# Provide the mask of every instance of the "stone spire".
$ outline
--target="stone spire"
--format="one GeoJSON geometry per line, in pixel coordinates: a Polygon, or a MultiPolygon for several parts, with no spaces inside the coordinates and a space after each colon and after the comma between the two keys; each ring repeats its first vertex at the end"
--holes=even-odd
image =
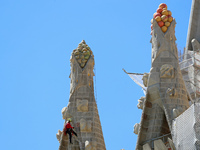
{"type": "Polygon", "coordinates": [[[200,0],[193,0],[192,3],[191,11],[190,15],[190,19],[189,24],[187,37],[186,50],[194,50],[193,47],[192,43],[191,43],[193,39],[196,39],[199,43],[200,41],[200,0]]]}
{"type": "Polygon", "coordinates": [[[72,118],[72,124],[75,128],[73,129],[77,132],[78,138],[72,137],[73,144],[69,144],[68,135],[64,135],[61,130],[57,135],[57,137],[60,143],[59,150],[106,150],[104,140],[103,134],[98,112],[97,106],[94,95],[93,79],[94,73],[93,74],[94,64],[94,57],[90,48],[83,40],[78,46],[72,53],[70,61],[71,63],[71,72],[70,76],[71,80],[70,87],[70,96],[68,106],[63,108],[62,112],[63,116],[63,119],[67,120],[68,118],[72,118]]]}
{"type": "MultiPolygon", "coordinates": [[[[175,43],[176,39],[175,34],[175,26],[176,22],[173,20],[165,33],[161,29],[155,19],[153,19],[152,26],[153,26],[151,44],[152,42],[152,64],[147,82],[147,89],[146,100],[145,100],[140,124],[136,149],[139,150],[143,149],[147,144],[152,145],[153,139],[160,137],[160,136],[169,134],[168,137],[171,138],[170,134],[172,125],[172,120],[176,117],[174,112],[179,111],[181,113],[189,107],[189,103],[187,97],[187,93],[180,69],[179,64],[177,48],[175,43]]],[[[168,141],[157,141],[164,143],[168,141]]],[[[156,142],[154,142],[154,146],[156,146],[156,142]]]]}

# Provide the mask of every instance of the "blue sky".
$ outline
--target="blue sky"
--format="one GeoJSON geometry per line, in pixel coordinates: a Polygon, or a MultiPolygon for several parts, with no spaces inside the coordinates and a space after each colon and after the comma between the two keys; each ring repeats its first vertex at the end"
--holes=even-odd
{"type": "Polygon", "coordinates": [[[70,81],[69,77],[70,71],[70,57],[71,53],[77,46],[84,39],[91,48],[95,57],[95,85],[98,108],[107,150],[119,150],[123,148],[127,150],[135,149],[137,137],[133,132],[133,125],[140,122],[141,110],[137,110],[137,100],[144,95],[140,87],[135,84],[122,70],[123,68],[130,72],[135,72],[140,73],[149,72],[151,66],[150,21],[159,4],[166,3],[177,23],[176,27],[177,47],[182,51],[186,44],[186,39],[190,13],[191,1],[173,0],[159,0],[153,1],[145,0],[141,1],[129,0],[76,0],[72,1],[66,0],[0,0],[0,16],[1,20],[0,29],[0,95],[1,102],[0,109],[0,149],[7,150],[53,150],[58,149],[59,145],[56,136],[58,129],[62,129],[64,121],[62,120],[61,109],[68,105],[70,86],[70,81]]]}

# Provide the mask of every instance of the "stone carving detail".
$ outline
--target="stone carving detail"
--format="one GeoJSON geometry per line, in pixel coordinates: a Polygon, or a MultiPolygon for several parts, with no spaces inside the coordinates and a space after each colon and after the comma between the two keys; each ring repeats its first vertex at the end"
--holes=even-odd
{"type": "Polygon", "coordinates": [[[58,130],[58,133],[56,135],[58,141],[60,142],[62,133],[62,131],[58,130]]]}
{"type": "Polygon", "coordinates": [[[64,119],[67,120],[67,118],[71,118],[73,116],[69,113],[69,109],[68,108],[70,107],[68,107],[70,105],[70,101],[67,107],[64,107],[61,111],[63,120],[64,119]]]}
{"type": "Polygon", "coordinates": [[[90,141],[85,141],[85,150],[96,150],[97,143],[95,141],[89,142],[90,141]]]}
{"type": "Polygon", "coordinates": [[[140,124],[138,123],[137,122],[134,126],[134,133],[137,135],[139,132],[139,128],[140,124]]]}
{"type": "Polygon", "coordinates": [[[80,131],[83,132],[91,132],[92,130],[92,121],[91,120],[87,121],[86,120],[82,118],[80,121],[80,131]]]}
{"type": "Polygon", "coordinates": [[[172,65],[166,64],[162,66],[160,70],[160,77],[163,78],[174,78],[174,67],[172,65]]]}
{"type": "Polygon", "coordinates": [[[87,112],[88,110],[88,100],[84,99],[83,100],[79,99],[77,99],[77,110],[80,112],[87,112]]]}
{"type": "Polygon", "coordinates": [[[92,53],[91,49],[90,48],[85,42],[84,40],[79,44],[78,48],[77,48],[73,51],[73,55],[74,54],[77,61],[81,68],[85,68],[84,67],[86,64],[92,53]]]}
{"type": "Polygon", "coordinates": [[[144,86],[147,87],[149,75],[149,73],[144,73],[143,76],[143,78],[142,78],[144,86]]]}
{"type": "Polygon", "coordinates": [[[193,51],[198,51],[199,53],[200,49],[200,45],[199,43],[196,39],[192,39],[191,44],[192,42],[193,51]]]}
{"type": "Polygon", "coordinates": [[[144,103],[145,99],[146,101],[146,97],[141,97],[138,101],[137,107],[139,108],[137,109],[142,109],[143,111],[144,103]]]}
{"type": "Polygon", "coordinates": [[[170,98],[176,98],[177,96],[177,90],[174,88],[168,88],[167,90],[167,94],[168,94],[170,98]]]}

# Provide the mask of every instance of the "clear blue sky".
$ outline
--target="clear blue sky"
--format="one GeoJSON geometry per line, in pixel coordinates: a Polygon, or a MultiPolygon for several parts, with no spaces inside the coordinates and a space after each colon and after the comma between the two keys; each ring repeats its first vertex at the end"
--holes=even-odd
{"type": "Polygon", "coordinates": [[[131,0],[34,0],[1,0],[0,3],[0,75],[0,150],[56,150],[59,146],[56,136],[58,129],[63,129],[63,122],[61,113],[61,109],[68,105],[70,86],[70,81],[69,77],[70,71],[70,57],[71,53],[77,46],[84,39],[91,48],[95,56],[97,103],[105,141],[107,150],[119,150],[123,148],[126,150],[131,150],[135,149],[137,137],[133,132],[133,125],[140,122],[141,110],[137,110],[137,101],[143,94],[141,88],[134,83],[122,70],[123,67],[129,72],[139,72],[137,73],[149,72],[151,64],[150,23],[153,14],[161,3],[166,3],[177,23],[176,28],[176,33],[178,49],[183,49],[186,44],[186,40],[191,4],[191,0],[186,1],[180,0],[158,0],[154,1],[146,0],[141,1],[131,0]]]}

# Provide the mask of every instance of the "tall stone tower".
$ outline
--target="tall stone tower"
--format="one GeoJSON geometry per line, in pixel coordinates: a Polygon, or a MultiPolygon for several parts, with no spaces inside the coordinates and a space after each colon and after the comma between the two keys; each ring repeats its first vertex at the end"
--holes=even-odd
{"type": "Polygon", "coordinates": [[[72,138],[73,144],[69,143],[68,135],[64,135],[62,131],[57,132],[57,137],[60,143],[59,150],[106,150],[105,145],[103,134],[98,112],[97,106],[94,95],[93,79],[94,73],[93,74],[94,64],[94,57],[90,48],[83,40],[78,46],[72,53],[70,61],[71,63],[71,72],[70,76],[71,80],[70,87],[70,96],[68,106],[63,108],[62,112],[63,116],[63,119],[67,120],[68,118],[72,118],[72,125],[77,133],[78,137],[76,138],[73,136],[72,138]]]}
{"type": "Polygon", "coordinates": [[[176,116],[176,112],[183,113],[189,106],[189,104],[187,96],[187,92],[181,72],[179,65],[178,53],[175,42],[176,41],[175,32],[175,26],[176,22],[173,20],[167,30],[168,31],[163,32],[155,19],[153,19],[152,26],[153,26],[151,44],[152,42],[152,64],[149,75],[147,78],[147,87],[146,100],[145,100],[140,124],[136,149],[139,150],[151,150],[151,148],[158,149],[166,149],[164,143],[168,142],[168,138],[172,139],[171,138],[172,122],[176,116]]]}
{"type": "Polygon", "coordinates": [[[200,102],[200,57],[200,33],[200,0],[193,0],[192,3],[190,17],[189,25],[188,30],[187,38],[186,47],[183,57],[184,60],[181,63],[183,70],[182,68],[182,72],[183,76],[187,79],[185,83],[189,93],[193,102],[200,102]]]}
{"type": "MultiPolygon", "coordinates": [[[[191,42],[194,39],[198,41],[199,44],[200,40],[200,8],[199,10],[200,4],[200,0],[192,0],[192,5],[191,9],[190,18],[188,30],[187,40],[186,47],[186,51],[191,51],[191,50],[195,51],[196,50],[192,47],[194,47],[191,42]]],[[[198,50],[200,50],[199,48],[198,50]]]]}

